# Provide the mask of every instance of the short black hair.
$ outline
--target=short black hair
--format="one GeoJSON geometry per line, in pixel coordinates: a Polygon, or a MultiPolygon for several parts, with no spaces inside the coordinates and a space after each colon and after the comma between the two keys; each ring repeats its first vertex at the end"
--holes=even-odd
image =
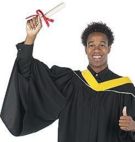
{"type": "Polygon", "coordinates": [[[88,25],[84,31],[83,32],[81,36],[82,42],[82,43],[86,48],[87,44],[87,40],[89,35],[94,32],[99,32],[103,33],[107,36],[108,40],[108,46],[112,45],[112,44],[114,40],[114,36],[112,31],[105,23],[101,22],[93,22],[89,24],[88,25]]]}

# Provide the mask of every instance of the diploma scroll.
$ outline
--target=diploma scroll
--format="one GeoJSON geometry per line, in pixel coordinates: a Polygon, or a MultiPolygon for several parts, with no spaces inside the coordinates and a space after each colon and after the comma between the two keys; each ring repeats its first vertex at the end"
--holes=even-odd
{"type": "Polygon", "coordinates": [[[47,17],[49,17],[53,15],[65,7],[65,3],[63,2],[61,2],[61,3],[55,6],[55,7],[48,11],[44,14],[40,9],[38,10],[36,10],[36,14],[34,15],[32,15],[26,18],[27,19],[34,18],[32,17],[40,16],[41,19],[42,17],[49,28],[49,22],[53,22],[54,20],[47,17]]]}
{"type": "Polygon", "coordinates": [[[63,2],[59,4],[44,14],[45,15],[48,17],[52,16],[53,15],[58,12],[65,7],[65,3],[63,2]]]}

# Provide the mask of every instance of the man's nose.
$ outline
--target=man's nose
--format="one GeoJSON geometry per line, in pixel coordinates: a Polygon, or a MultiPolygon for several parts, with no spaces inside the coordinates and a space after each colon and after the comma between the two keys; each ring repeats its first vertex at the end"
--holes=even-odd
{"type": "Polygon", "coordinates": [[[94,50],[100,50],[100,45],[95,45],[94,50]]]}

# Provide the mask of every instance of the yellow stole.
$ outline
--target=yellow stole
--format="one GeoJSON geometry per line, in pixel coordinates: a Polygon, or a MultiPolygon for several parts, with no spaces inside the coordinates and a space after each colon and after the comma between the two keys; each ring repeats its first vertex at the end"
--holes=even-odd
{"type": "Polygon", "coordinates": [[[121,77],[116,79],[108,80],[110,81],[105,81],[101,83],[98,83],[94,77],[88,69],[85,70],[81,72],[81,73],[83,77],[92,89],[96,91],[104,91],[108,89],[116,87],[122,85],[129,83],[132,83],[130,79],[127,77],[121,77]]]}

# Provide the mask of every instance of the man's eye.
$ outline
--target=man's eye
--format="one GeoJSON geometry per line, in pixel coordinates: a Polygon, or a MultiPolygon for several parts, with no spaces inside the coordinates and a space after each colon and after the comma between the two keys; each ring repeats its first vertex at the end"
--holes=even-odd
{"type": "Polygon", "coordinates": [[[89,47],[93,47],[95,46],[91,44],[89,45],[87,46],[89,47]]]}
{"type": "Polygon", "coordinates": [[[105,45],[100,45],[101,47],[105,47],[105,45]]]}

